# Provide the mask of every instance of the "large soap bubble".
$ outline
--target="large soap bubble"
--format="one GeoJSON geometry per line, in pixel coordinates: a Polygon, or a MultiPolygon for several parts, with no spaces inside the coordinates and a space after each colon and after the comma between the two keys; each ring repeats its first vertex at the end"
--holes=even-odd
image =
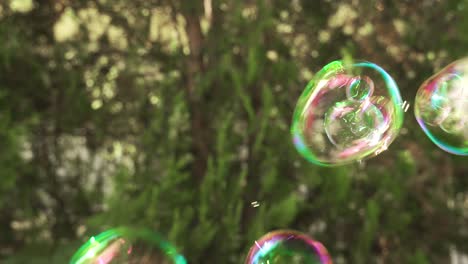
{"type": "Polygon", "coordinates": [[[312,239],[306,235],[299,232],[287,230],[279,230],[266,234],[254,243],[251,248],[246,259],[245,264],[317,264],[331,264],[332,262],[330,257],[325,247],[319,242],[312,239]]]}
{"type": "Polygon", "coordinates": [[[309,161],[321,165],[339,165],[361,160],[368,157],[374,156],[385,150],[396,137],[402,124],[403,118],[402,100],[397,85],[388,73],[376,64],[368,62],[361,62],[345,63],[341,61],[334,61],[325,66],[309,83],[300,97],[295,110],[291,131],[293,135],[293,141],[298,151],[309,161]]]}
{"type": "Polygon", "coordinates": [[[418,122],[424,131],[435,144],[444,150],[451,153],[461,155],[468,155],[468,57],[454,62],[446,67],[436,74],[431,77],[422,84],[417,93],[415,101],[415,115],[418,122]]]}
{"type": "Polygon", "coordinates": [[[161,238],[159,235],[144,229],[119,228],[106,231],[96,236],[91,237],[74,255],[69,264],[162,264],[186,264],[186,261],[182,255],[178,254],[175,248],[170,244],[161,238]]]}

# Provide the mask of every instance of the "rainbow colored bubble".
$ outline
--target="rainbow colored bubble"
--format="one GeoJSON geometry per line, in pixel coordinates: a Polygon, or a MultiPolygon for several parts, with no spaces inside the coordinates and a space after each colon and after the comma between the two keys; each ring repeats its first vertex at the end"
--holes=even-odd
{"type": "Polygon", "coordinates": [[[255,242],[251,247],[245,262],[245,264],[281,264],[285,263],[292,264],[332,264],[331,258],[328,253],[327,249],[319,242],[312,239],[306,235],[297,231],[285,230],[279,230],[268,233],[255,242]]]}
{"type": "Polygon", "coordinates": [[[118,263],[139,264],[151,263],[166,264],[187,264],[185,258],[176,251],[175,247],[163,239],[157,234],[145,229],[121,228],[116,228],[104,232],[96,236],[91,237],[71,258],[70,264],[114,264],[118,263]]]}
{"type": "Polygon", "coordinates": [[[299,153],[309,161],[316,164],[325,166],[340,165],[364,159],[377,155],[388,148],[398,134],[403,121],[402,100],[396,83],[386,71],[376,64],[369,62],[359,62],[345,63],[341,61],[333,61],[319,71],[306,87],[299,99],[294,114],[291,130],[294,144],[299,153]]]}
{"type": "Polygon", "coordinates": [[[420,87],[417,93],[415,101],[415,116],[419,124],[427,136],[440,148],[450,153],[460,155],[468,155],[468,57],[454,62],[447,66],[424,82],[420,87]]]}

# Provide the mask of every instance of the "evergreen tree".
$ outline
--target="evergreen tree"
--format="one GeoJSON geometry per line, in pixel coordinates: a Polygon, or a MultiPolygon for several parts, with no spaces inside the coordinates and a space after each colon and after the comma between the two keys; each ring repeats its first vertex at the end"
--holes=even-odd
{"type": "Polygon", "coordinates": [[[437,70],[454,60],[466,55],[468,19],[467,1],[402,1],[398,3],[382,0],[308,1],[253,0],[247,1],[223,0],[186,1],[178,0],[84,0],[80,1],[32,0],[9,0],[0,2],[0,260],[6,263],[66,263],[75,250],[90,236],[111,227],[122,225],[146,227],[159,231],[181,250],[190,263],[242,263],[253,241],[272,229],[287,228],[301,230],[324,243],[337,263],[449,263],[451,249],[467,253],[468,187],[466,158],[449,155],[433,145],[416,123],[410,107],[401,134],[386,152],[363,163],[334,168],[318,167],[303,160],[293,147],[289,130],[295,104],[305,85],[322,66],[333,60],[343,58],[362,58],[379,64],[396,79],[404,99],[412,103],[419,85],[437,70]]]}

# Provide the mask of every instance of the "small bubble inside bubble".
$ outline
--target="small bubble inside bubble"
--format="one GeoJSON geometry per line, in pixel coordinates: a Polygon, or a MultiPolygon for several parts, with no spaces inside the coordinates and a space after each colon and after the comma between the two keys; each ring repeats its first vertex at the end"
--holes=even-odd
{"type": "Polygon", "coordinates": [[[374,156],[376,152],[383,144],[389,144],[396,137],[401,126],[405,107],[409,104],[406,104],[402,109],[402,101],[397,87],[394,80],[378,65],[368,62],[354,62],[334,61],[325,66],[320,72],[316,73],[305,89],[298,101],[293,118],[291,130],[294,140],[294,144],[299,153],[311,162],[320,165],[337,165],[355,162],[356,160],[374,156]],[[388,143],[384,143],[383,139],[391,139],[388,143]]]}
{"type": "Polygon", "coordinates": [[[358,77],[354,77],[349,80],[349,84],[347,90],[347,94],[348,98],[356,100],[361,101],[367,98],[373,94],[374,88],[374,84],[372,80],[368,77],[366,76],[356,76],[358,77]]]}

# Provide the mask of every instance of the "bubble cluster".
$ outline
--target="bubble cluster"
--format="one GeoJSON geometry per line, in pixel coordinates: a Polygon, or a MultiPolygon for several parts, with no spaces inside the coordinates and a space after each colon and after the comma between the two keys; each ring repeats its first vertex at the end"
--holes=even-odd
{"type": "Polygon", "coordinates": [[[69,264],[152,264],[156,263],[161,264],[186,264],[184,257],[177,253],[176,249],[170,244],[164,240],[158,235],[147,230],[141,229],[120,228],[109,230],[91,238],[75,253],[69,264]]]}
{"type": "Polygon", "coordinates": [[[438,146],[442,149],[453,154],[464,155],[468,155],[468,57],[454,62],[443,69],[431,77],[422,84],[417,93],[415,101],[415,115],[419,124],[430,139],[438,146]]]}
{"type": "Polygon", "coordinates": [[[368,62],[360,62],[346,63],[342,61],[335,61],[330,63],[317,73],[309,83],[300,97],[294,113],[291,131],[293,136],[293,141],[299,153],[312,163],[327,166],[344,164],[374,156],[385,150],[396,137],[402,124],[403,118],[402,100],[397,85],[388,73],[376,64],[368,62]]]}
{"type": "Polygon", "coordinates": [[[330,257],[325,247],[320,243],[299,232],[287,230],[279,230],[268,233],[255,242],[251,248],[246,259],[245,264],[282,264],[286,263],[291,264],[331,264],[332,262],[330,257]]]}

